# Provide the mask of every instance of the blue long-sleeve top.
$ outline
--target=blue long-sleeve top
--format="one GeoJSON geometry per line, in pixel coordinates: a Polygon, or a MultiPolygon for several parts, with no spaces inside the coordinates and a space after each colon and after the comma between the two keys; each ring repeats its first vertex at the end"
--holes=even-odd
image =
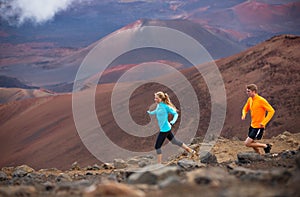
{"type": "Polygon", "coordinates": [[[174,124],[177,120],[178,118],[178,114],[175,109],[174,109],[165,103],[164,102],[160,102],[159,104],[158,102],[156,109],[153,111],[147,111],[150,115],[154,115],[155,113],[158,123],[159,127],[161,132],[167,132],[171,130],[171,124],[174,124]],[[168,114],[172,114],[173,116],[173,118],[169,123],[168,118],[168,114]]]}

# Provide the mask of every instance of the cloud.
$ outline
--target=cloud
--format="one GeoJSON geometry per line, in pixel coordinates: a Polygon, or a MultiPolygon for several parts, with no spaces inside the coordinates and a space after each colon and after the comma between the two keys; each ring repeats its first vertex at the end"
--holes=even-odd
{"type": "Polygon", "coordinates": [[[27,21],[31,22],[35,24],[41,24],[47,21],[52,19],[58,12],[66,10],[72,4],[76,2],[81,2],[81,0],[0,0],[0,17],[6,20],[12,25],[21,25],[27,21]]]}

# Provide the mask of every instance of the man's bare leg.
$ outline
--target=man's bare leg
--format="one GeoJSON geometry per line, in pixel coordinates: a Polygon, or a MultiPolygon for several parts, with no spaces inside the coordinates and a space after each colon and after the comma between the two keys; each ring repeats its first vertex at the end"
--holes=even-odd
{"type": "Polygon", "coordinates": [[[256,152],[260,154],[259,148],[265,148],[268,146],[265,144],[256,142],[252,139],[248,137],[247,138],[244,143],[246,145],[244,146],[251,147],[254,149],[255,153],[256,152]]]}
{"type": "Polygon", "coordinates": [[[255,152],[259,154],[261,154],[261,153],[259,149],[260,148],[252,147],[255,152]]]}

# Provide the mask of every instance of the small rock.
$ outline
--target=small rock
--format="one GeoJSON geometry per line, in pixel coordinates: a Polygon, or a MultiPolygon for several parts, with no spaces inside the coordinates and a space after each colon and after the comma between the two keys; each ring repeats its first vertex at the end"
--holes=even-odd
{"type": "Polygon", "coordinates": [[[77,161],[73,163],[71,169],[72,170],[80,170],[81,169],[77,161]]]}
{"type": "Polygon", "coordinates": [[[258,181],[262,181],[278,183],[286,183],[289,179],[291,177],[291,173],[286,170],[279,169],[265,170],[255,170],[249,169],[242,167],[235,167],[229,172],[232,174],[238,177],[243,180],[258,181]]]}
{"type": "Polygon", "coordinates": [[[32,186],[10,186],[6,187],[0,187],[0,196],[6,197],[13,196],[28,196],[33,197],[37,196],[37,190],[32,186]]]}
{"type": "Polygon", "coordinates": [[[28,173],[27,172],[20,169],[15,170],[12,174],[12,177],[25,177],[28,173]]]}
{"type": "Polygon", "coordinates": [[[295,157],[296,153],[296,151],[292,150],[287,150],[283,152],[280,154],[280,156],[282,159],[286,159],[295,157]]]}
{"type": "Polygon", "coordinates": [[[291,136],[293,134],[289,133],[291,132],[285,131],[284,130],[283,135],[287,136],[291,136]]]}
{"type": "Polygon", "coordinates": [[[139,159],[135,158],[131,158],[130,161],[129,159],[127,163],[131,165],[139,165],[137,164],[141,161],[139,159]]]}
{"type": "Polygon", "coordinates": [[[16,167],[12,174],[13,177],[23,177],[27,175],[27,174],[35,171],[34,169],[26,165],[23,165],[16,167]]]}
{"type": "Polygon", "coordinates": [[[253,152],[242,152],[244,153],[239,153],[237,154],[238,162],[243,163],[248,163],[260,161],[264,161],[265,160],[263,156],[257,153],[253,152]]]}
{"type": "Polygon", "coordinates": [[[199,184],[203,184],[205,185],[210,184],[214,186],[218,186],[219,185],[223,182],[225,182],[227,183],[236,179],[235,177],[230,175],[228,172],[223,169],[219,167],[215,167],[213,168],[206,168],[200,169],[193,171],[187,173],[188,182],[193,183],[199,184]]]}
{"type": "Polygon", "coordinates": [[[128,166],[126,162],[124,160],[120,159],[114,159],[113,164],[114,162],[114,167],[117,169],[123,169],[127,167],[128,166]]]}
{"type": "Polygon", "coordinates": [[[0,181],[4,181],[8,179],[7,174],[5,172],[1,171],[0,172],[0,181]]]}
{"type": "Polygon", "coordinates": [[[92,170],[100,170],[101,168],[99,165],[95,164],[92,166],[92,170]]]}
{"type": "Polygon", "coordinates": [[[203,137],[195,137],[191,139],[191,145],[195,144],[199,144],[203,142],[203,137]]]}
{"type": "Polygon", "coordinates": [[[181,179],[177,176],[171,176],[169,177],[164,180],[160,182],[158,186],[160,187],[158,188],[163,188],[167,187],[171,185],[176,185],[181,183],[181,179]]]}
{"type": "Polygon", "coordinates": [[[32,168],[26,165],[22,165],[20,166],[19,166],[14,169],[19,170],[20,170],[24,171],[28,173],[30,173],[36,171],[32,168]]]}
{"type": "Polygon", "coordinates": [[[191,160],[185,159],[181,159],[183,160],[179,160],[177,163],[178,165],[179,166],[184,169],[187,170],[191,170],[199,166],[198,165],[196,162],[195,162],[191,160]]]}
{"type": "Polygon", "coordinates": [[[55,181],[58,182],[68,182],[72,181],[72,179],[69,175],[64,173],[60,173],[56,178],[55,181]]]}
{"type": "Polygon", "coordinates": [[[159,182],[164,180],[170,176],[178,176],[179,170],[179,168],[175,166],[165,166],[161,164],[157,164],[155,165],[151,165],[144,168],[142,168],[140,172],[136,172],[132,174],[128,177],[128,183],[133,184],[148,184],[152,185],[160,183],[159,182]]]}
{"type": "Polygon", "coordinates": [[[209,164],[216,164],[218,163],[217,159],[215,155],[209,152],[205,151],[201,152],[200,153],[200,160],[202,163],[209,164]]]}
{"type": "Polygon", "coordinates": [[[152,162],[147,159],[143,159],[138,162],[138,166],[142,168],[151,164],[151,163],[152,162]]]}
{"type": "Polygon", "coordinates": [[[104,169],[114,169],[114,168],[113,164],[109,163],[104,163],[104,165],[103,163],[101,167],[104,169]]]}

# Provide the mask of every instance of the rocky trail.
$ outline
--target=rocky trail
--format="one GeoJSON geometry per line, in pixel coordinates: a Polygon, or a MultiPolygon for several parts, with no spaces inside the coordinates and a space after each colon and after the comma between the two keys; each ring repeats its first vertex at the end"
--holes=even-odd
{"type": "MultiPolygon", "coordinates": [[[[222,196],[227,197],[253,196],[257,197],[272,196],[300,196],[299,184],[300,178],[300,133],[293,134],[286,132],[270,139],[263,139],[263,142],[272,143],[273,147],[271,153],[259,155],[243,145],[243,141],[236,139],[219,138],[210,153],[193,156],[181,151],[171,157],[162,164],[155,164],[157,158],[153,155],[136,156],[125,161],[117,158],[111,163],[98,164],[82,167],[76,161],[69,169],[64,171],[54,168],[36,170],[26,165],[14,167],[3,167],[0,172],[0,196],[82,196],[86,197],[103,196],[135,196],[139,197],[176,196],[222,196]]],[[[198,151],[202,142],[199,138],[194,138],[189,145],[198,151]]]]}

